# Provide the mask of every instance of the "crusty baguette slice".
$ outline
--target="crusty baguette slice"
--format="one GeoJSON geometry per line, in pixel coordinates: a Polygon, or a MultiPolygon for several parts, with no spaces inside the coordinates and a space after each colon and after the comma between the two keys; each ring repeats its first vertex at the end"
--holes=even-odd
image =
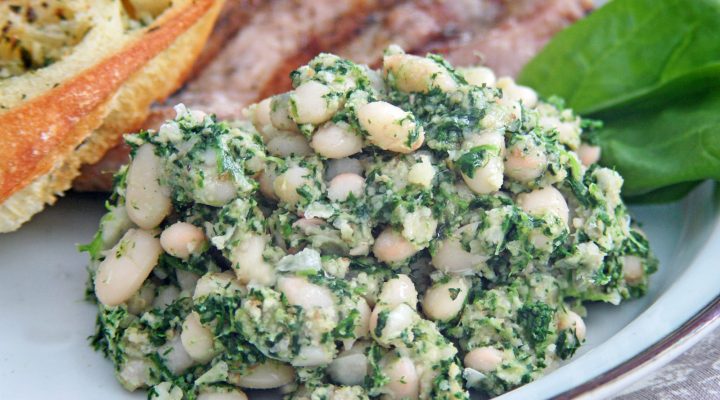
{"type": "MultiPolygon", "coordinates": [[[[88,60],[88,54],[73,54],[49,67],[61,72],[42,78],[43,70],[27,73],[0,84],[0,104],[10,109],[0,114],[0,196],[0,232],[13,231],[70,187],[82,164],[97,162],[105,151],[117,143],[122,134],[137,129],[148,115],[150,104],[169,95],[179,87],[208,36],[222,4],[222,0],[175,1],[151,25],[119,36],[102,24],[98,25],[99,35],[84,40],[78,47],[85,51],[95,49],[102,57],[88,60]],[[58,74],[64,78],[48,90],[42,90],[47,81],[57,80],[58,74]],[[16,95],[24,87],[30,89],[24,98],[16,95]],[[63,67],[71,68],[83,65],[70,74],[63,67]],[[85,40],[101,40],[97,43],[86,44],[85,40]],[[109,54],[102,46],[115,49],[109,54]]],[[[99,1],[106,7],[116,7],[120,2],[99,1]]]]}

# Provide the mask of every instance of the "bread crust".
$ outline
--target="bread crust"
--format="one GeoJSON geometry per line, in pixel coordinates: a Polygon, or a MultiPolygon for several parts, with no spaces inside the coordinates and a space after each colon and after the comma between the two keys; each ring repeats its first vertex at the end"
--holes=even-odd
{"type": "Polygon", "coordinates": [[[217,0],[195,0],[164,13],[138,37],[134,38],[119,51],[103,59],[49,91],[1,114],[0,125],[0,195],[0,233],[13,230],[43,208],[44,204],[52,204],[56,196],[69,188],[81,165],[97,161],[105,151],[117,143],[122,133],[137,129],[146,117],[152,102],[166,97],[179,87],[209,34],[222,2],[217,0]]]}

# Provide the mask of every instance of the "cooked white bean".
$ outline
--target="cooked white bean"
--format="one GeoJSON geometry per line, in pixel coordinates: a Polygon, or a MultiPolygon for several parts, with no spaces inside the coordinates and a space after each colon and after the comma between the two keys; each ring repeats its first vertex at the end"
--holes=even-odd
{"type": "Polygon", "coordinates": [[[424,140],[424,132],[421,127],[418,127],[411,113],[406,112],[400,108],[386,102],[380,101],[376,101],[361,106],[357,111],[357,115],[360,125],[368,134],[368,140],[373,144],[385,150],[401,153],[410,153],[419,148],[422,144],[424,140]]]}
{"type": "Polygon", "coordinates": [[[349,173],[344,173],[334,177],[328,184],[327,195],[330,200],[335,201],[345,201],[351,193],[352,193],[355,198],[360,198],[364,194],[365,184],[365,179],[360,175],[349,173]]]}
{"type": "Polygon", "coordinates": [[[416,307],[418,299],[418,293],[412,280],[406,274],[399,274],[399,275],[385,282],[378,297],[378,301],[391,308],[403,303],[410,305],[413,309],[416,307]]]}
{"type": "Polygon", "coordinates": [[[370,329],[371,335],[376,341],[382,345],[388,345],[389,341],[400,336],[404,330],[408,328],[416,321],[417,315],[415,311],[408,305],[403,303],[391,309],[382,305],[376,305],[370,319],[370,329]],[[388,311],[386,322],[381,331],[377,333],[378,318],[383,311],[388,311]]]}
{"type": "Polygon", "coordinates": [[[169,254],[175,257],[186,260],[193,254],[195,254],[203,248],[206,242],[204,231],[200,228],[185,222],[177,222],[166,228],[162,233],[160,237],[160,242],[163,249],[169,254]]]}
{"type": "Polygon", "coordinates": [[[127,215],[135,224],[144,229],[152,229],[159,225],[162,221],[171,211],[171,202],[168,188],[160,184],[162,165],[160,158],[155,155],[153,145],[145,144],[138,148],[127,172],[126,205],[127,215]]]}
{"type": "Polygon", "coordinates": [[[262,134],[268,126],[272,125],[271,116],[271,98],[267,98],[252,106],[250,109],[253,113],[249,117],[257,131],[262,134]]]}
{"type": "Polygon", "coordinates": [[[503,353],[498,349],[491,347],[481,347],[474,349],[467,353],[464,359],[464,363],[465,367],[473,369],[480,372],[487,373],[494,371],[503,361],[503,353]]]}
{"type": "Polygon", "coordinates": [[[490,68],[479,66],[476,67],[462,68],[457,69],[457,72],[461,74],[469,84],[482,87],[484,85],[488,87],[494,87],[496,83],[496,77],[494,72],[490,68]]]}
{"type": "Polygon", "coordinates": [[[368,336],[370,327],[370,319],[372,311],[370,307],[365,299],[361,297],[358,302],[356,310],[358,309],[359,315],[354,331],[354,336],[357,340],[357,338],[363,338],[368,336]]]}
{"type": "Polygon", "coordinates": [[[192,359],[202,364],[209,362],[217,353],[215,346],[213,333],[206,327],[201,324],[199,313],[192,311],[186,318],[182,325],[182,331],[180,336],[183,347],[192,359]]]}
{"type": "Polygon", "coordinates": [[[95,292],[100,302],[108,306],[118,305],[128,300],[132,295],[138,291],[155,266],[162,251],[159,240],[150,232],[138,229],[130,229],[109,252],[99,267],[95,279],[95,292]]]}
{"type": "Polygon", "coordinates": [[[158,293],[153,302],[153,308],[164,308],[173,303],[180,295],[180,290],[175,286],[164,286],[159,289],[158,293]]]}
{"type": "Polygon", "coordinates": [[[291,364],[295,367],[317,367],[327,365],[333,360],[334,352],[326,347],[316,346],[303,346],[300,350],[299,354],[292,360],[291,364]]]}
{"type": "Polygon", "coordinates": [[[263,363],[253,366],[243,373],[233,373],[229,374],[229,382],[238,386],[249,389],[271,389],[280,387],[289,384],[294,380],[295,374],[295,370],[289,365],[269,359],[263,363]]]}
{"type": "Polygon", "coordinates": [[[542,216],[548,214],[552,214],[559,218],[567,225],[569,220],[569,209],[566,201],[561,193],[551,185],[542,189],[535,190],[528,193],[521,193],[517,198],[517,203],[523,210],[532,215],[537,216],[542,216]]]}
{"type": "MultiPolygon", "coordinates": [[[[242,391],[238,389],[221,388],[214,388],[215,391],[203,391],[198,395],[197,400],[248,400],[247,395],[242,391]]],[[[202,390],[208,390],[207,388],[202,390]]]]}
{"type": "Polygon", "coordinates": [[[427,188],[431,187],[436,172],[428,156],[421,156],[421,162],[413,164],[408,173],[407,178],[409,183],[418,185],[427,188]]]}
{"type": "Polygon", "coordinates": [[[490,156],[485,165],[474,170],[472,178],[471,177],[462,172],[462,177],[468,187],[474,192],[480,194],[489,194],[497,191],[502,187],[504,167],[502,159],[499,155],[497,156],[490,156]]]}
{"type": "Polygon", "coordinates": [[[235,292],[240,292],[244,289],[236,279],[236,275],[228,270],[224,272],[209,272],[204,275],[197,281],[192,299],[195,299],[212,294],[221,294],[223,295],[235,292]]]}
{"type": "Polygon", "coordinates": [[[297,190],[304,185],[312,185],[312,180],[306,177],[310,175],[310,172],[307,168],[296,166],[290,168],[276,178],[273,183],[274,192],[279,198],[282,201],[289,204],[296,204],[300,199],[300,195],[297,190]]]}
{"type": "Polygon", "coordinates": [[[503,77],[497,80],[496,85],[498,88],[502,89],[503,95],[503,100],[518,101],[522,103],[524,107],[531,108],[536,107],[538,100],[538,95],[534,90],[528,87],[520,85],[517,85],[513,79],[508,77],[503,77]]]}
{"type": "Polygon", "coordinates": [[[335,310],[335,302],[332,293],[328,288],[311,283],[306,278],[291,276],[283,276],[278,278],[277,283],[277,289],[285,295],[290,304],[299,306],[307,310],[318,308],[328,312],[335,310]]]}
{"type": "Polygon", "coordinates": [[[579,146],[577,152],[578,156],[583,165],[587,167],[598,162],[601,157],[601,148],[598,146],[589,145],[584,143],[579,146]]]}
{"type": "Polygon", "coordinates": [[[572,328],[574,328],[575,334],[577,338],[581,341],[585,339],[586,335],[586,326],[582,318],[576,313],[572,311],[567,311],[559,315],[558,322],[558,329],[561,330],[572,328]]]}
{"type": "Polygon", "coordinates": [[[267,199],[276,201],[279,199],[275,193],[273,185],[275,180],[277,176],[274,171],[266,168],[258,177],[259,189],[262,195],[267,199]]]}
{"type": "MultiPolygon", "coordinates": [[[[447,273],[463,275],[472,272],[473,268],[483,263],[487,260],[487,256],[470,253],[464,249],[459,239],[453,238],[449,238],[441,241],[432,257],[432,263],[437,269],[447,273]]],[[[459,228],[458,232],[466,232],[471,233],[477,231],[478,223],[472,223],[459,228]]]]}
{"type": "Polygon", "coordinates": [[[270,109],[270,119],[273,126],[279,130],[297,132],[298,128],[290,113],[290,104],[289,104],[291,92],[274,96],[271,98],[270,109]]]}
{"type": "Polygon", "coordinates": [[[391,228],[385,228],[375,240],[373,247],[373,253],[378,260],[388,263],[394,263],[403,261],[415,254],[419,250],[409,241],[403,237],[401,233],[395,231],[391,228]]]}
{"type": "Polygon", "coordinates": [[[436,251],[432,256],[432,263],[437,269],[447,273],[458,274],[465,274],[471,272],[474,267],[486,261],[486,257],[470,253],[465,250],[458,239],[444,239],[439,245],[436,251]]]}
{"type": "Polygon", "coordinates": [[[504,163],[505,174],[509,177],[521,182],[529,182],[541,176],[547,167],[548,161],[547,156],[543,148],[530,140],[522,140],[510,146],[507,150],[505,164],[504,163]]]}
{"type": "Polygon", "coordinates": [[[625,281],[629,284],[635,284],[639,283],[643,280],[645,273],[644,275],[643,261],[640,257],[632,255],[622,257],[622,268],[623,274],[625,281]]]}
{"type": "Polygon", "coordinates": [[[163,358],[168,369],[175,374],[180,374],[195,363],[184,347],[181,340],[180,335],[175,335],[173,338],[158,348],[157,354],[163,358]]]}
{"type": "Polygon", "coordinates": [[[288,157],[292,155],[308,156],[314,153],[310,146],[307,139],[301,134],[292,132],[282,132],[279,134],[271,138],[267,143],[267,151],[273,155],[280,157],[288,157]]]}
{"type": "Polygon", "coordinates": [[[389,399],[397,400],[404,399],[417,399],[419,396],[420,385],[418,373],[413,361],[407,357],[397,357],[392,359],[383,366],[383,372],[388,377],[389,381],[384,387],[389,399]]]}
{"type": "Polygon", "coordinates": [[[179,269],[175,269],[175,273],[178,284],[184,293],[189,294],[193,292],[195,288],[200,277],[199,275],[192,272],[179,269]]]}
{"type": "Polygon", "coordinates": [[[317,81],[309,81],[302,84],[295,89],[290,98],[292,115],[297,124],[319,124],[329,120],[339,107],[339,103],[337,99],[329,96],[331,92],[329,87],[317,81]]]}
{"type": "Polygon", "coordinates": [[[383,67],[385,74],[392,74],[397,89],[404,92],[419,92],[426,93],[431,89],[436,87],[445,92],[451,91],[457,88],[457,84],[448,70],[436,62],[430,59],[413,55],[405,54],[392,54],[383,57],[383,67]]]}
{"type": "Polygon", "coordinates": [[[238,280],[243,284],[247,284],[252,283],[264,285],[271,285],[275,280],[275,274],[273,266],[265,261],[263,255],[267,239],[261,236],[255,235],[248,235],[234,250],[231,261],[234,261],[235,272],[238,280]]]}
{"type": "Polygon", "coordinates": [[[463,306],[468,293],[468,284],[466,280],[462,278],[454,277],[447,282],[434,285],[425,292],[423,299],[423,311],[428,318],[435,321],[447,321],[456,317],[460,312],[463,306]]]}
{"type": "Polygon", "coordinates": [[[345,123],[336,123],[330,122],[320,127],[313,135],[310,145],[317,153],[327,158],[336,159],[347,157],[362,151],[363,145],[363,140],[361,136],[355,133],[349,125],[345,123]]]}
{"type": "Polygon", "coordinates": [[[363,352],[364,347],[357,345],[351,349],[340,353],[330,364],[327,369],[328,373],[333,381],[338,384],[351,386],[354,385],[362,385],[367,374],[369,365],[367,357],[363,352]],[[360,347],[360,350],[355,348],[360,347]]]}
{"type": "Polygon", "coordinates": [[[137,315],[140,315],[149,309],[152,305],[156,296],[156,286],[149,281],[146,282],[127,302],[127,308],[129,313],[137,315]]]}
{"type": "Polygon", "coordinates": [[[351,158],[343,158],[339,159],[333,159],[328,161],[325,173],[325,178],[328,182],[338,175],[344,173],[353,173],[362,176],[364,172],[364,169],[361,162],[359,160],[351,158]]]}

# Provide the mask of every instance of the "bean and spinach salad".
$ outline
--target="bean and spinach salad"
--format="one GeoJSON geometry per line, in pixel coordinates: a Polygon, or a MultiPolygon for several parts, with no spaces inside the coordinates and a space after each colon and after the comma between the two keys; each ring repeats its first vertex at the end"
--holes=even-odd
{"type": "Polygon", "coordinates": [[[601,153],[592,136],[597,123],[578,117],[557,98],[539,99],[534,91],[481,67],[455,69],[438,55],[413,56],[392,45],[385,53],[382,68],[377,71],[330,54],[322,54],[292,73],[293,90],[249,106],[242,121],[219,121],[212,115],[177,105],[177,116],[156,131],[126,136],[132,150],[132,163],[117,174],[115,188],[94,240],[81,248],[90,254],[88,294],[98,305],[97,327],[91,344],[114,363],[117,380],[128,390],[147,389],[150,399],[245,399],[257,389],[275,389],[288,399],[465,399],[476,391],[492,397],[532,381],[572,356],[586,338],[584,302],[597,301],[614,304],[643,295],[657,263],[641,230],[635,226],[620,196],[623,178],[615,171],[596,164],[601,153]]]}

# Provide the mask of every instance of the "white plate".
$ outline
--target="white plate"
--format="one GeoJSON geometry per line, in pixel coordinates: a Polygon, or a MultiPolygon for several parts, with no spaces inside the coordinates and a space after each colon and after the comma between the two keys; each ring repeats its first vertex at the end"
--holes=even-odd
{"type": "MultiPolygon", "coordinates": [[[[106,399],[145,398],[145,393],[128,394],[115,381],[111,363],[90,349],[86,338],[93,332],[96,307],[83,301],[86,256],[75,251],[75,244],[89,242],[104,210],[101,197],[70,195],[17,232],[0,236],[0,322],[0,399],[106,399]]],[[[718,199],[711,184],[706,184],[680,204],[634,207],[633,214],[642,223],[661,262],[660,271],[651,279],[651,290],[645,298],[616,307],[602,304],[589,306],[588,342],[571,362],[537,381],[505,395],[509,399],[585,396],[592,398],[604,398],[664,363],[694,341],[716,321],[720,308],[706,309],[704,314],[698,314],[720,294],[720,275],[716,269],[720,254],[720,225],[718,199]]]]}

